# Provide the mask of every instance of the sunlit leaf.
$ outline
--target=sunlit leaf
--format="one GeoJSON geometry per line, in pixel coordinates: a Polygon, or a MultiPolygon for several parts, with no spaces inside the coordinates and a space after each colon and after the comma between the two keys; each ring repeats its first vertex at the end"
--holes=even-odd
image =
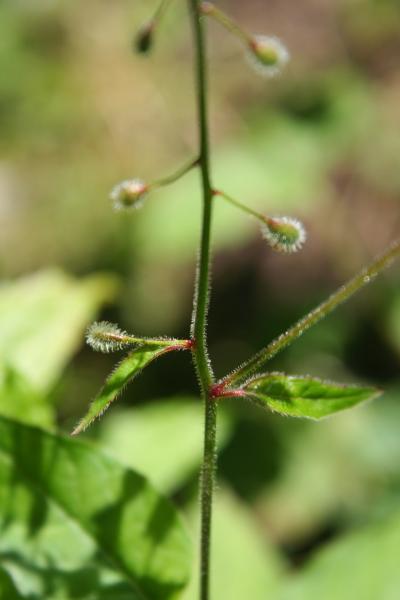
{"type": "Polygon", "coordinates": [[[50,434],[0,417],[0,552],[2,567],[12,578],[20,594],[30,600],[56,599],[147,600],[170,600],[188,579],[190,559],[190,545],[181,521],[173,506],[153,489],[146,479],[80,441],[50,434]]]}
{"type": "Polygon", "coordinates": [[[289,376],[278,373],[272,373],[258,376],[246,384],[243,388],[251,399],[263,406],[284,415],[317,419],[321,418],[379,396],[381,392],[377,388],[354,385],[344,385],[304,376],[289,376]]]}
{"type": "Polygon", "coordinates": [[[277,600],[339,600],[352,600],[356,599],[369,600],[395,600],[399,597],[400,581],[399,556],[400,552],[400,514],[398,513],[381,521],[350,534],[322,550],[288,586],[282,594],[277,596],[277,600]]]}
{"type": "Polygon", "coordinates": [[[38,425],[51,428],[55,423],[55,408],[53,403],[46,395],[39,392],[20,374],[4,364],[0,366],[0,414],[23,422],[27,424],[38,425]]]}
{"type": "Polygon", "coordinates": [[[102,304],[113,298],[116,290],[115,278],[108,276],[98,275],[81,280],[74,279],[57,270],[49,270],[36,273],[13,282],[3,284],[0,289],[0,359],[6,362],[12,369],[21,374],[34,389],[43,393],[49,390],[57,381],[74,352],[81,346],[85,328],[95,315],[102,304]]]}
{"type": "MultiPolygon", "coordinates": [[[[284,570],[284,562],[278,551],[260,533],[257,523],[251,513],[231,492],[225,490],[217,493],[214,507],[212,544],[211,598],[219,599],[240,600],[248,599],[255,600],[263,600],[276,597],[284,570]]],[[[198,559],[193,566],[193,575],[190,585],[183,595],[182,600],[198,600],[198,559]]],[[[193,509],[192,516],[196,515],[196,519],[192,518],[192,522],[197,521],[198,511],[193,509]]]]}
{"type": "MultiPolygon", "coordinates": [[[[98,441],[119,460],[142,473],[163,492],[171,492],[184,483],[187,478],[195,473],[201,463],[203,435],[203,407],[198,398],[166,398],[141,406],[114,411],[100,422],[98,441]]],[[[231,421],[225,411],[220,410],[218,416],[218,448],[222,448],[230,437],[231,421]]]]}
{"type": "Polygon", "coordinates": [[[158,357],[170,350],[164,345],[152,345],[144,345],[137,348],[130,353],[119,364],[107,379],[104,386],[91,404],[87,413],[82,419],[73,431],[74,436],[85,430],[94,420],[102,415],[122,391],[127,384],[145,367],[158,357]]]}

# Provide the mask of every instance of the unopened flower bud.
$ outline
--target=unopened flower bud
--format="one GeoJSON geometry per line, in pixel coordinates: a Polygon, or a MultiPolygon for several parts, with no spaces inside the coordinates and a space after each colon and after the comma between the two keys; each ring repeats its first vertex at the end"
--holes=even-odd
{"type": "Polygon", "coordinates": [[[252,63],[260,73],[268,77],[274,77],[280,73],[289,60],[290,56],[288,50],[280,40],[276,36],[254,35],[249,45],[250,49],[250,57],[252,63]]]}
{"type": "Polygon", "coordinates": [[[262,229],[264,237],[267,241],[271,248],[279,252],[286,253],[293,253],[299,251],[306,240],[306,232],[301,222],[296,219],[288,217],[265,217],[262,229]]]}
{"type": "Polygon", "coordinates": [[[213,3],[212,3],[208,1],[204,1],[200,3],[200,11],[205,15],[209,15],[213,13],[215,8],[213,3]]]}
{"type": "Polygon", "coordinates": [[[93,350],[105,353],[117,351],[132,344],[133,342],[126,332],[122,330],[115,324],[105,321],[100,322],[95,322],[88,327],[86,334],[86,340],[88,344],[93,350]]]}
{"type": "Polygon", "coordinates": [[[113,206],[115,210],[127,210],[141,208],[142,206],[148,190],[147,184],[139,179],[133,179],[131,180],[126,180],[116,185],[112,190],[110,196],[113,206]]]}
{"type": "Polygon", "coordinates": [[[154,25],[153,21],[149,21],[148,23],[144,24],[138,33],[134,41],[134,48],[136,52],[144,54],[150,52],[153,42],[153,37],[154,25]]]}

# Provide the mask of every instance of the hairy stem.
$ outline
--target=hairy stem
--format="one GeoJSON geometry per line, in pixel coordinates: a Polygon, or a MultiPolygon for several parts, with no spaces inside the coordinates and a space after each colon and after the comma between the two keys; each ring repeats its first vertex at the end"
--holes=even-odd
{"type": "Polygon", "coordinates": [[[200,500],[201,506],[200,576],[200,600],[209,600],[210,560],[210,548],[211,526],[213,493],[216,464],[216,402],[209,391],[214,379],[208,356],[206,329],[209,300],[210,244],[213,193],[210,180],[208,120],[207,115],[207,85],[204,36],[200,13],[198,0],[188,0],[192,23],[195,48],[195,60],[197,84],[197,94],[200,146],[199,163],[201,174],[203,193],[203,209],[201,241],[194,302],[194,310],[192,328],[192,337],[194,341],[193,352],[194,360],[200,383],[205,410],[204,450],[201,480],[200,500]]]}
{"type": "Polygon", "coordinates": [[[308,329],[330,313],[366,285],[400,256],[400,239],[392,243],[387,250],[368,266],[361,270],[356,276],[341,287],[313,310],[257,354],[238,369],[224,378],[219,385],[229,386],[242,382],[252,375],[279,352],[299,337],[308,329]]]}

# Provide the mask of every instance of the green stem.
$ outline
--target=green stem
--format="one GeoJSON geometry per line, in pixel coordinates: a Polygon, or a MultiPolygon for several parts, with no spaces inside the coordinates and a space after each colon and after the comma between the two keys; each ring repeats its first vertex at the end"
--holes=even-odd
{"type": "Polygon", "coordinates": [[[160,20],[166,11],[171,1],[172,0],[161,0],[160,4],[159,4],[153,17],[152,21],[155,25],[160,20]]]}
{"type": "Polygon", "coordinates": [[[201,506],[200,579],[200,600],[209,600],[210,562],[210,544],[213,494],[216,465],[216,404],[210,392],[214,379],[208,356],[206,326],[209,302],[210,246],[210,238],[212,215],[212,205],[213,193],[210,181],[208,123],[207,98],[207,85],[204,36],[198,0],[188,0],[192,23],[196,56],[195,57],[200,147],[199,165],[201,173],[203,193],[203,209],[201,241],[194,302],[194,310],[192,326],[192,337],[194,342],[193,353],[194,360],[199,379],[205,410],[204,450],[201,480],[200,500],[201,506]]]}
{"type": "Polygon", "coordinates": [[[215,190],[214,193],[216,196],[220,196],[230,203],[232,205],[244,212],[248,214],[265,223],[266,217],[262,214],[257,211],[250,208],[238,201],[233,198],[224,192],[215,190]]]}
{"type": "Polygon", "coordinates": [[[336,291],[332,295],[294,325],[289,330],[273,341],[266,347],[239,368],[221,380],[220,385],[229,386],[242,382],[259,370],[264,364],[270,360],[279,352],[299,337],[308,329],[330,313],[341,304],[347,300],[366,285],[400,256],[400,239],[392,243],[387,250],[368,266],[363,269],[352,279],[336,291]]]}
{"type": "Polygon", "coordinates": [[[233,19],[223,12],[218,8],[211,2],[201,2],[201,10],[204,15],[214,18],[216,21],[231,33],[237,36],[240,40],[246,44],[251,44],[253,40],[251,35],[250,35],[239,26],[233,19]]]}
{"type": "Polygon", "coordinates": [[[151,182],[148,187],[150,189],[154,189],[168,185],[174,183],[199,164],[199,159],[195,159],[184,165],[175,172],[168,176],[155,181],[151,182]]]}

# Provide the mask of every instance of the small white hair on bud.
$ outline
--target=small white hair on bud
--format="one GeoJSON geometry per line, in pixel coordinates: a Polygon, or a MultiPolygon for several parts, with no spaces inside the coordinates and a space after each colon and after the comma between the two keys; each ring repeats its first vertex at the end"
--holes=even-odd
{"type": "Polygon", "coordinates": [[[93,350],[104,353],[108,353],[120,350],[132,343],[127,333],[119,328],[116,324],[105,321],[95,322],[89,326],[86,332],[86,341],[93,350]]]}
{"type": "Polygon", "coordinates": [[[282,70],[288,62],[290,58],[289,51],[280,39],[275,36],[269,36],[261,34],[257,34],[252,36],[249,46],[250,51],[249,56],[251,63],[259,73],[267,77],[274,77],[280,74],[282,70]]]}
{"type": "Polygon", "coordinates": [[[306,231],[302,223],[297,219],[289,217],[265,217],[262,227],[263,236],[273,250],[283,253],[293,253],[299,251],[305,242],[307,236],[306,231]]]}
{"type": "Polygon", "coordinates": [[[141,208],[148,191],[148,185],[140,179],[136,178],[131,180],[125,180],[115,185],[110,194],[110,198],[112,202],[114,210],[118,211],[136,209],[141,208]]]}

